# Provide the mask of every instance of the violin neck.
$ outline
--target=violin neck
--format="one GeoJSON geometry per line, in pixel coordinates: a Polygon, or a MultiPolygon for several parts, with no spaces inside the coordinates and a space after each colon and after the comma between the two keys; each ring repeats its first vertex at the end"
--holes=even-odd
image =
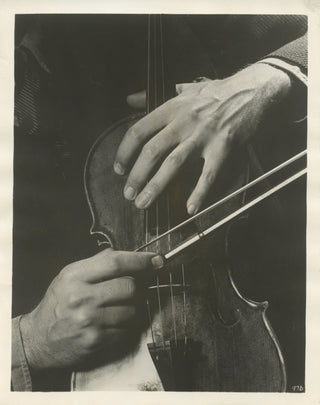
{"type": "Polygon", "coordinates": [[[147,114],[169,99],[175,96],[175,85],[170,78],[169,70],[170,62],[167,50],[168,48],[168,41],[167,37],[166,21],[162,15],[148,15],[148,63],[147,86],[147,114]]]}

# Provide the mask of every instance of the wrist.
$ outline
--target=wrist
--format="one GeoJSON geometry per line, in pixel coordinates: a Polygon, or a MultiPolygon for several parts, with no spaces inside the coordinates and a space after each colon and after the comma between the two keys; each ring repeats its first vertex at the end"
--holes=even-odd
{"type": "Polygon", "coordinates": [[[268,98],[273,102],[280,102],[286,98],[289,94],[291,90],[292,86],[291,80],[289,75],[284,71],[268,64],[260,62],[251,65],[252,70],[253,80],[260,82],[263,90],[268,98]]]}
{"type": "Polygon", "coordinates": [[[291,82],[290,93],[287,99],[288,101],[287,106],[290,113],[290,117],[292,121],[296,123],[301,122],[305,120],[307,115],[307,77],[302,71],[299,67],[293,65],[280,59],[274,58],[268,58],[260,61],[257,63],[268,65],[285,74],[289,77],[291,82]]]}
{"type": "Polygon", "coordinates": [[[21,316],[20,327],[21,336],[24,348],[26,359],[30,368],[35,369],[39,368],[41,363],[39,360],[39,353],[38,344],[36,340],[36,330],[35,323],[33,317],[33,312],[21,316]]]}

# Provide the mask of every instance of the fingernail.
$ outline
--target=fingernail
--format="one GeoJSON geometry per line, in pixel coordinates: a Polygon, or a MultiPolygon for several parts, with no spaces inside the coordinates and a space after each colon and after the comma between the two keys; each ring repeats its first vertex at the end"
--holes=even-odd
{"type": "Polygon", "coordinates": [[[129,200],[133,200],[134,199],[136,195],[136,191],[131,186],[127,186],[126,188],[125,186],[124,194],[125,198],[129,200]]]}
{"type": "Polygon", "coordinates": [[[197,213],[198,209],[194,204],[191,204],[187,206],[187,210],[189,215],[193,215],[197,213]]]}
{"type": "Polygon", "coordinates": [[[149,203],[151,199],[151,195],[147,192],[144,192],[137,197],[136,202],[136,206],[141,209],[146,207],[149,203]]]}
{"type": "Polygon", "coordinates": [[[156,256],[154,256],[151,260],[152,264],[155,270],[156,269],[161,269],[164,265],[164,260],[162,256],[158,255],[156,256]]]}
{"type": "Polygon", "coordinates": [[[124,173],[124,169],[120,163],[116,162],[114,165],[114,169],[115,173],[119,175],[123,175],[124,173]]]}

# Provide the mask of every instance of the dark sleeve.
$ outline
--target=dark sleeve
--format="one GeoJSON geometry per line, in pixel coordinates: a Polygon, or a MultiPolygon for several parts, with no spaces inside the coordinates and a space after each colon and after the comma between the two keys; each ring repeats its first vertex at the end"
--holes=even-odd
{"type": "Polygon", "coordinates": [[[275,57],[280,59],[284,61],[300,67],[303,73],[307,74],[308,51],[307,42],[307,33],[301,37],[283,46],[277,50],[268,55],[268,57],[275,57]]]}
{"type": "Polygon", "coordinates": [[[306,38],[300,41],[300,38],[306,34],[308,25],[307,17],[303,15],[201,15],[198,16],[188,16],[186,20],[193,34],[205,48],[216,73],[216,75],[209,74],[208,77],[215,78],[213,77],[222,78],[230,76],[246,66],[266,57],[282,57],[294,64],[296,60],[306,68],[307,51],[306,38]]]}

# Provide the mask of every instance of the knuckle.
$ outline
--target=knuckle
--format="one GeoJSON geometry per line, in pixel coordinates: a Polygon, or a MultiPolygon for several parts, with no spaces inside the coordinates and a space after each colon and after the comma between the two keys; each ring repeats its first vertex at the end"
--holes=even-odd
{"type": "Polygon", "coordinates": [[[71,280],[74,276],[75,271],[74,268],[75,267],[73,263],[64,267],[61,271],[57,277],[61,280],[71,281],[71,280]]]}
{"type": "Polygon", "coordinates": [[[200,116],[200,111],[198,107],[194,106],[193,106],[190,108],[189,115],[192,120],[199,120],[200,116]]]}
{"type": "Polygon", "coordinates": [[[184,160],[189,156],[194,153],[197,155],[200,154],[199,151],[199,147],[203,146],[202,145],[201,139],[199,139],[196,137],[190,137],[185,143],[185,147],[184,160]]]}
{"type": "Polygon", "coordinates": [[[88,296],[78,289],[74,290],[73,288],[72,291],[69,292],[68,299],[68,306],[71,308],[79,307],[82,305],[86,303],[90,300],[90,297],[88,296]]]}
{"type": "Polygon", "coordinates": [[[143,134],[142,133],[139,129],[137,125],[134,125],[127,131],[126,138],[130,138],[130,139],[135,141],[136,143],[140,144],[143,138],[143,134]]]}
{"type": "Polygon", "coordinates": [[[159,156],[159,148],[155,147],[157,146],[150,142],[146,143],[142,149],[142,152],[143,158],[150,160],[153,160],[158,158],[159,156]]]}
{"type": "Polygon", "coordinates": [[[145,191],[146,194],[152,196],[153,198],[159,194],[161,190],[160,185],[154,180],[152,180],[147,186],[146,190],[145,191]]]}
{"type": "Polygon", "coordinates": [[[82,300],[82,297],[80,297],[78,292],[76,291],[74,291],[70,293],[68,297],[68,303],[70,308],[76,307],[80,305],[82,300]]]}
{"type": "Polygon", "coordinates": [[[90,311],[83,309],[79,309],[81,310],[76,311],[74,315],[74,321],[76,325],[80,328],[87,328],[87,327],[92,325],[94,320],[93,313],[90,311]]]}
{"type": "Polygon", "coordinates": [[[83,335],[83,347],[90,350],[94,349],[100,344],[101,340],[101,333],[99,329],[97,328],[88,328],[83,335]]]}
{"type": "Polygon", "coordinates": [[[167,157],[166,162],[169,166],[178,167],[180,167],[184,162],[184,157],[181,153],[175,152],[173,152],[167,157]]]}
{"type": "Polygon", "coordinates": [[[214,179],[214,175],[213,171],[208,170],[204,172],[203,171],[202,177],[203,183],[206,185],[210,185],[212,184],[214,179]]]}
{"type": "Polygon", "coordinates": [[[82,260],[75,262],[67,265],[62,269],[59,275],[61,279],[62,279],[67,282],[70,282],[76,280],[79,276],[79,271],[86,268],[86,260],[82,260]]]}

